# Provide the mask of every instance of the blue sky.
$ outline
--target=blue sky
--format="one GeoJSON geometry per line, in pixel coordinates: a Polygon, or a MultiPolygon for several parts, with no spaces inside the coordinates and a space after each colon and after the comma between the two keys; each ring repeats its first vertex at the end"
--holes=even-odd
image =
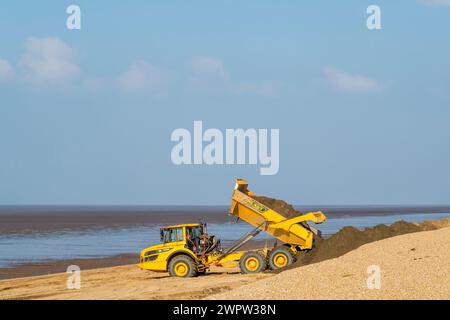
{"type": "Polygon", "coordinates": [[[69,1],[14,2],[0,7],[0,204],[228,204],[235,177],[246,177],[255,192],[281,198],[296,204],[450,204],[450,37],[450,2],[446,0],[394,1],[355,1],[316,1],[302,4],[298,1],[161,1],[69,1]],[[280,170],[276,176],[260,176],[258,165],[204,166],[175,166],[171,161],[171,132],[179,127],[192,130],[193,120],[202,120],[206,128],[280,128],[280,170]],[[366,27],[366,9],[371,3],[381,6],[382,30],[369,31],[366,27]],[[81,7],[81,30],[67,30],[65,9],[72,3],[81,7]]]}

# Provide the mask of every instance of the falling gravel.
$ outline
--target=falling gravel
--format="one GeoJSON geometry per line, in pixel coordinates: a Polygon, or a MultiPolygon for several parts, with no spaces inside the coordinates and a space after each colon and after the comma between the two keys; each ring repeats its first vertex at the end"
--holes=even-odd
{"type": "MultiPolygon", "coordinates": [[[[319,237],[315,237],[314,245],[312,249],[308,251],[303,251],[298,254],[296,258],[296,262],[288,268],[293,268],[338,257],[363,245],[372,242],[400,235],[416,232],[436,229],[442,226],[438,226],[432,222],[425,222],[420,224],[414,223],[410,223],[402,220],[396,222],[389,226],[382,224],[360,230],[351,226],[346,226],[330,237],[326,239],[319,237]]],[[[295,210],[293,206],[283,200],[275,199],[263,196],[255,196],[255,200],[276,211],[288,219],[303,214],[299,211],[295,210]]]]}
{"type": "Polygon", "coordinates": [[[272,198],[264,196],[255,196],[254,199],[273,210],[274,210],[280,214],[287,218],[290,218],[298,216],[303,214],[299,211],[295,210],[293,206],[290,204],[282,200],[272,198]]]}

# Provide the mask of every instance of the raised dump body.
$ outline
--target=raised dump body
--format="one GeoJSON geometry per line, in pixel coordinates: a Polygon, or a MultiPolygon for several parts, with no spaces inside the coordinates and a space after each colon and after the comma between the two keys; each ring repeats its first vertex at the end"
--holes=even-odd
{"type": "Polygon", "coordinates": [[[310,221],[318,224],[325,221],[326,217],[321,211],[311,212],[292,218],[287,218],[277,212],[254,199],[255,194],[249,190],[247,181],[241,179],[237,179],[235,188],[232,197],[232,204],[230,210],[230,214],[239,218],[256,227],[258,227],[281,241],[291,245],[298,246],[302,249],[311,249],[313,244],[314,236],[318,231],[310,226],[305,222],[310,221]]]}

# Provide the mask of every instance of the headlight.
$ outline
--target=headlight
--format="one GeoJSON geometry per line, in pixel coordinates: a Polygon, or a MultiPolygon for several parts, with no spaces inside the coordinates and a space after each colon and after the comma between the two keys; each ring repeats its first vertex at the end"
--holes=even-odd
{"type": "Polygon", "coordinates": [[[166,252],[172,249],[173,248],[163,248],[165,249],[151,250],[144,253],[144,256],[147,256],[160,253],[165,252],[166,252]]]}

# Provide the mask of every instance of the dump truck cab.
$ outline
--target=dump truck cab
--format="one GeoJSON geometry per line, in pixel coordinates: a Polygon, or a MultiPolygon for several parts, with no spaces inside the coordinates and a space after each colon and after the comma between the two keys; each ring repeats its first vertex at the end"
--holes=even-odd
{"type": "Polygon", "coordinates": [[[140,252],[140,260],[138,266],[142,269],[157,271],[168,271],[172,276],[189,277],[204,273],[208,268],[212,257],[218,256],[221,252],[220,243],[213,235],[208,235],[206,231],[206,223],[192,223],[190,224],[184,224],[167,226],[160,228],[160,243],[144,249],[140,252]]]}
{"type": "MultiPolygon", "coordinates": [[[[203,225],[199,223],[194,224],[184,224],[167,226],[160,228],[160,239],[161,243],[143,249],[140,254],[140,258],[139,267],[143,269],[158,271],[170,271],[168,268],[170,262],[174,257],[183,255],[189,258],[195,262],[198,258],[197,249],[195,245],[203,234],[203,225]]],[[[181,275],[188,270],[184,270],[188,267],[184,266],[184,265],[173,271],[178,271],[181,275]]]]}

